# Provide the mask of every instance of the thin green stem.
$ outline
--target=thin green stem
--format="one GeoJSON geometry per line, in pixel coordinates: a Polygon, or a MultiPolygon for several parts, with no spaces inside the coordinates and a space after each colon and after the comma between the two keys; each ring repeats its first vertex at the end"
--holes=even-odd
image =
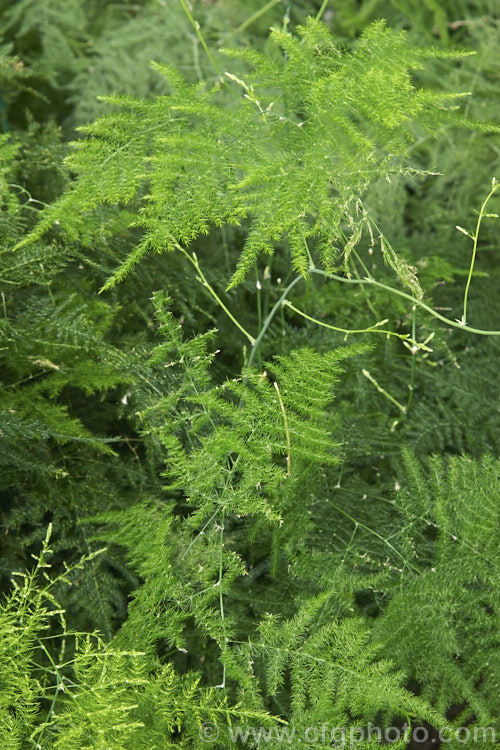
{"type": "Polygon", "coordinates": [[[327,498],[326,502],[333,507],[340,513],[352,521],[357,526],[364,529],[375,536],[390,548],[397,556],[401,558],[408,567],[418,574],[420,574],[419,569],[414,566],[407,558],[384,537],[370,527],[356,519],[342,508],[327,498]]]}
{"type": "Polygon", "coordinates": [[[243,31],[256,21],[263,15],[273,8],[273,7],[282,2],[282,0],[271,0],[267,4],[254,13],[245,21],[236,28],[235,33],[238,33],[243,31]]]}
{"type": "MultiPolygon", "coordinates": [[[[284,14],[283,19],[282,29],[283,33],[288,33],[288,29],[290,22],[290,13],[291,7],[293,0],[291,0],[288,4],[284,14]]],[[[287,54],[285,51],[284,55],[284,59],[286,62],[287,58],[287,54]]]]}
{"type": "MultiPolygon", "coordinates": [[[[477,220],[476,227],[474,235],[471,235],[465,230],[457,225],[457,229],[468,236],[473,240],[473,248],[471,260],[464,294],[463,311],[462,321],[465,326],[467,318],[467,306],[469,290],[476,258],[479,234],[481,223],[483,218],[488,215],[485,212],[486,207],[490,199],[500,186],[500,182],[498,184],[494,178],[492,182],[492,187],[489,193],[482,203],[477,220]]],[[[489,214],[493,216],[497,218],[497,214],[489,214]]]]}
{"type": "Polygon", "coordinates": [[[189,544],[180,556],[178,560],[182,561],[188,553],[194,544],[198,539],[202,537],[206,529],[218,514],[220,509],[218,507],[202,527],[196,536],[192,538],[189,544]]]}
{"type": "MultiPolygon", "coordinates": [[[[362,267],[365,273],[367,278],[373,278],[373,277],[368,268],[358,253],[355,248],[353,248],[352,253],[356,258],[362,267]]],[[[355,266],[353,263],[353,267],[355,268],[355,266]]]]}
{"type": "MultiPolygon", "coordinates": [[[[196,269],[201,283],[206,288],[233,323],[244,335],[249,341],[252,348],[248,359],[247,366],[252,366],[261,343],[276,313],[286,305],[299,315],[319,325],[348,335],[352,334],[373,332],[382,333],[388,336],[394,336],[408,343],[415,347],[427,349],[424,345],[415,341],[415,327],[413,324],[411,338],[406,334],[402,334],[379,328],[388,321],[386,319],[364,329],[347,329],[335,326],[316,319],[308,315],[294,306],[286,299],[289,293],[304,277],[300,275],[294,278],[286,288],[261,325],[259,316],[259,332],[256,339],[243,327],[230,311],[209,283],[201,269],[195,254],[191,255],[176,242],[177,247],[196,269]]],[[[375,280],[372,276],[365,278],[348,278],[324,271],[312,266],[307,271],[343,283],[364,286],[375,286],[405,299],[412,303],[415,309],[419,307],[435,318],[449,326],[480,335],[493,336],[500,336],[500,331],[495,330],[489,331],[468,326],[463,322],[447,318],[420,300],[405,292],[375,280]]],[[[477,236],[481,218],[486,215],[484,209],[489,199],[500,185],[494,181],[492,189],[482,205],[476,231],[477,236]]],[[[407,408],[411,405],[414,379],[414,363],[413,361],[410,387],[410,391],[407,408]]],[[[472,262],[464,302],[464,321],[465,317],[467,295],[473,268],[472,262]]]]}
{"type": "Polygon", "coordinates": [[[251,345],[254,346],[256,340],[239,322],[230,311],[209,283],[199,265],[197,257],[195,253],[189,254],[186,250],[176,243],[177,247],[193,265],[198,273],[200,282],[210,293],[234,324],[245,336],[249,340],[251,345]]]}
{"type": "Polygon", "coordinates": [[[387,319],[380,321],[369,327],[362,329],[348,329],[332,325],[320,320],[316,319],[297,308],[287,300],[284,300],[282,304],[288,307],[301,316],[310,321],[320,326],[348,335],[352,334],[371,333],[381,333],[390,336],[394,336],[402,340],[409,341],[414,345],[418,347],[418,343],[410,339],[408,334],[399,334],[393,331],[384,329],[380,329],[380,325],[385,325],[388,321],[387,319]]]}
{"type": "Polygon", "coordinates": [[[257,308],[258,328],[259,332],[261,330],[262,322],[262,297],[261,293],[262,287],[259,277],[257,265],[255,265],[256,286],[257,294],[257,308]]]}
{"type": "Polygon", "coordinates": [[[223,73],[208,47],[201,31],[199,24],[193,16],[186,3],[185,0],[180,0],[182,6],[189,20],[192,25],[203,48],[207,56],[222,82],[224,80],[223,73]]]}
{"type": "Polygon", "coordinates": [[[261,329],[256,339],[254,340],[247,364],[248,367],[251,367],[255,358],[259,346],[265,334],[277,311],[281,309],[283,301],[285,300],[288,294],[295,285],[305,277],[299,275],[288,285],[265,319],[261,329]]]}
{"type": "Polygon", "coordinates": [[[320,269],[315,268],[308,271],[311,273],[316,273],[328,278],[344,283],[362,285],[372,285],[408,300],[414,305],[421,308],[437,319],[452,327],[472,333],[490,336],[500,336],[500,331],[494,330],[490,331],[467,326],[459,321],[455,321],[445,317],[429,306],[411,295],[407,293],[377,281],[371,278],[361,279],[351,279],[339,276],[335,274],[329,273],[320,269]]]}
{"type": "Polygon", "coordinates": [[[323,0],[323,2],[316,16],[317,21],[321,20],[322,17],[327,7],[329,0],[323,0]]]}
{"type": "MultiPolygon", "coordinates": [[[[417,350],[413,349],[410,350],[411,354],[411,368],[408,399],[406,406],[405,413],[407,414],[409,410],[412,403],[413,397],[415,379],[416,361],[416,356],[417,350]]],[[[414,305],[412,308],[412,339],[415,340],[416,338],[416,310],[414,305]]]]}
{"type": "Polygon", "coordinates": [[[307,241],[307,240],[302,234],[302,237],[309,263],[309,268],[311,269],[315,267],[315,266],[307,241]]]}
{"type": "MultiPolygon", "coordinates": [[[[364,288],[365,287],[361,287],[361,290],[366,302],[368,307],[374,316],[374,317],[378,317],[378,314],[370,297],[370,296],[364,288]]],[[[353,252],[360,263],[362,267],[365,272],[366,276],[370,278],[371,276],[366,266],[358,255],[354,249],[353,252]]],[[[362,278],[359,274],[358,270],[353,260],[350,259],[351,266],[354,274],[357,279],[362,278]]]]}
{"type": "Polygon", "coordinates": [[[406,407],[403,405],[383,388],[371,374],[367,369],[363,369],[362,374],[374,385],[378,392],[385,396],[388,400],[398,407],[404,415],[406,412],[406,407]]]}

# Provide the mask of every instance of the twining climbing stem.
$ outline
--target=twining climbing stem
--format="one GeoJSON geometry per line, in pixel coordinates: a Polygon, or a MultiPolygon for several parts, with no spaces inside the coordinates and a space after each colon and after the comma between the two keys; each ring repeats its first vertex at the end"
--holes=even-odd
{"type": "MultiPolygon", "coordinates": [[[[498,214],[485,212],[488,202],[500,187],[500,183],[493,177],[491,189],[481,205],[474,234],[457,225],[457,229],[473,240],[473,251],[464,294],[462,320],[454,320],[446,317],[419,299],[404,291],[378,281],[371,276],[351,278],[332,273],[315,267],[312,262],[306,273],[297,275],[287,286],[262,323],[259,313],[259,332],[255,338],[241,324],[209,283],[201,268],[195,252],[190,254],[172,237],[175,245],[196,269],[200,283],[204,286],[233,323],[244,335],[250,343],[251,349],[246,366],[252,367],[261,343],[269,327],[277,312],[286,306],[297,314],[318,325],[347,335],[365,333],[381,333],[399,338],[410,350],[413,356],[420,349],[428,351],[427,342],[416,342],[415,313],[418,307],[448,326],[479,335],[490,336],[500,336],[500,331],[479,329],[466,324],[468,296],[477,252],[479,232],[483,218],[490,217],[498,218],[498,214]],[[343,283],[357,285],[362,287],[373,286],[403,298],[412,303],[412,334],[402,334],[380,327],[388,323],[388,318],[361,329],[351,329],[340,327],[312,317],[292,304],[288,299],[288,295],[300,281],[307,278],[307,274],[315,274],[343,283]]],[[[412,379],[407,407],[411,405],[414,373],[414,363],[412,369],[412,379]]]]}
{"type": "Polygon", "coordinates": [[[463,305],[463,314],[460,323],[465,326],[467,319],[467,307],[469,290],[473,273],[475,263],[478,244],[479,232],[483,218],[487,217],[498,218],[498,214],[494,213],[486,213],[486,207],[489,201],[499,187],[500,189],[500,184],[495,177],[492,180],[492,186],[490,191],[482,203],[478,216],[474,234],[470,234],[467,230],[460,226],[455,226],[458,230],[470,238],[473,242],[473,250],[465,289],[463,305]]]}
{"type": "MultiPolygon", "coordinates": [[[[306,319],[318,325],[347,335],[365,333],[382,333],[388,336],[394,336],[411,346],[412,351],[415,347],[428,351],[427,342],[417,342],[414,335],[414,328],[412,325],[412,334],[400,334],[394,331],[379,328],[387,323],[389,319],[385,319],[363,329],[349,329],[336,326],[317,319],[300,310],[287,300],[288,293],[300,282],[306,278],[301,275],[296,276],[283,292],[263,322],[257,337],[252,336],[241,324],[218,295],[208,281],[200,266],[196,253],[189,254],[186,250],[176,243],[178,248],[195,268],[198,274],[198,280],[208,291],[232,322],[244,335],[250,343],[252,348],[248,359],[247,366],[252,366],[259,347],[269,327],[277,312],[285,306],[306,319]]],[[[405,292],[378,281],[371,277],[367,278],[347,278],[314,267],[308,269],[308,274],[318,274],[328,279],[348,284],[368,286],[375,286],[409,301],[412,305],[412,310],[418,307],[447,325],[471,333],[487,336],[500,336],[500,330],[489,330],[479,329],[451,319],[444,316],[422,301],[405,292]]]]}

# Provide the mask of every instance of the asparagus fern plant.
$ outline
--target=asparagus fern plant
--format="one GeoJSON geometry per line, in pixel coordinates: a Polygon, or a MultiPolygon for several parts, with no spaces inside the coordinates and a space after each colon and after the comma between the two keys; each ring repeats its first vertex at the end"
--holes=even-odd
{"type": "MultiPolygon", "coordinates": [[[[2,137],[2,331],[9,360],[2,378],[2,500],[6,546],[4,578],[34,556],[35,568],[6,586],[0,609],[0,735],[2,747],[134,750],[171,747],[281,746],[284,740],[330,747],[347,735],[366,748],[380,741],[361,732],[375,723],[381,732],[426,722],[436,728],[498,731],[498,465],[498,409],[488,408],[499,333],[476,304],[478,250],[495,212],[498,184],[494,178],[473,228],[460,230],[473,245],[466,261],[416,253],[411,242],[395,251],[390,240],[391,222],[379,214],[380,197],[419,190],[437,176],[424,156],[434,136],[444,142],[460,129],[475,138],[494,138],[496,128],[457,111],[465,92],[416,85],[415,74],[435,65],[460,67],[467,53],[418,45],[380,21],[368,26],[349,47],[335,39],[320,20],[326,4],[296,32],[275,28],[265,49],[224,49],[225,70],[214,56],[215,82],[190,83],[173,67],[155,65],[169,92],[148,98],[107,97],[108,113],[85,127],[57,176],[67,187],[33,222],[33,198],[17,186],[21,144],[2,137]],[[470,430],[459,422],[465,394],[470,413],[470,430]],[[457,295],[456,276],[466,281],[457,295]]],[[[53,133],[43,147],[52,155],[59,147],[53,133]]],[[[400,732],[394,746],[404,748],[408,739],[400,732]]],[[[449,747],[462,746],[459,733],[449,747]]]]}

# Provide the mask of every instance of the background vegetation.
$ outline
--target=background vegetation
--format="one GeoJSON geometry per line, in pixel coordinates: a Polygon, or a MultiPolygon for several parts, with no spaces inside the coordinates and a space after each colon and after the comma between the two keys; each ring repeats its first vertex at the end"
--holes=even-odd
{"type": "Polygon", "coordinates": [[[204,748],[203,722],[217,723],[220,747],[239,746],[227,736],[227,724],[257,727],[360,726],[401,724],[500,728],[498,501],[500,432],[498,360],[500,322],[498,227],[500,28],[494,0],[482,2],[217,0],[145,0],[131,5],[90,0],[0,0],[0,201],[0,462],[1,549],[0,565],[0,736],[2,748],[204,748]]]}

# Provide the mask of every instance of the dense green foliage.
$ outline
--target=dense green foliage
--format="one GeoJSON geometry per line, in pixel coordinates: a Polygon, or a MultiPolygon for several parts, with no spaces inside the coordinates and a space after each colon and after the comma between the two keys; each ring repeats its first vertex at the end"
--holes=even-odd
{"type": "MultiPolygon", "coordinates": [[[[330,732],[423,725],[451,732],[450,749],[464,746],[453,728],[500,730],[499,400],[497,394],[500,316],[498,265],[500,63],[500,27],[491,2],[250,2],[166,0],[126,4],[48,0],[0,0],[2,38],[0,42],[0,468],[0,743],[2,750],[99,748],[103,750],[302,745],[345,746],[330,732]]],[[[353,742],[363,748],[380,744],[377,735],[353,742]]],[[[491,736],[473,745],[492,747],[491,736]]],[[[390,744],[405,749],[407,736],[390,744]]]]}

